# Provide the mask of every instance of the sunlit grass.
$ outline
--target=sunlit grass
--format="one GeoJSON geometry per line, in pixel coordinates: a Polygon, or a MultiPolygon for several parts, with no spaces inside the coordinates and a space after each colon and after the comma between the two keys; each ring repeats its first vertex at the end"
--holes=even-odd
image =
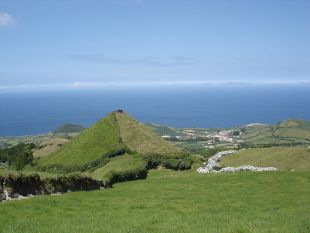
{"type": "Polygon", "coordinates": [[[113,188],[99,191],[70,193],[59,196],[41,196],[27,200],[8,202],[0,204],[0,232],[11,233],[21,232],[25,233],[48,232],[58,233],[63,232],[139,232],[176,232],[180,233],[195,232],[277,232],[286,233],[309,232],[310,226],[310,172],[280,172],[258,173],[216,174],[199,175],[192,171],[180,172],[162,170],[150,171],[149,178],[142,180],[117,184],[113,188]]]}

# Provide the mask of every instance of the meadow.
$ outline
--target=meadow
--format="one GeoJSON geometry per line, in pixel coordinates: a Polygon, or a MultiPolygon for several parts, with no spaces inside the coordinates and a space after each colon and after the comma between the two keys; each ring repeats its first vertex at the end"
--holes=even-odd
{"type": "Polygon", "coordinates": [[[210,232],[258,232],[305,233],[310,231],[310,172],[277,172],[255,173],[247,172],[231,174],[209,174],[201,175],[193,171],[186,171],[180,172],[169,170],[160,169],[149,171],[148,179],[116,184],[109,189],[86,192],[78,192],[68,193],[58,196],[38,196],[31,199],[0,203],[0,232],[7,233],[42,233],[49,232],[58,233],[91,232],[127,233],[132,232],[138,233],[153,232],[176,232],[180,233],[191,232],[201,233],[210,232]]]}
{"type": "Polygon", "coordinates": [[[310,171],[310,148],[300,147],[271,147],[269,148],[257,148],[247,149],[239,152],[230,156],[224,157],[221,162],[220,165],[224,167],[237,167],[245,165],[259,166],[266,167],[270,166],[275,167],[280,170],[284,170],[288,171],[292,170],[299,171],[310,171]]]}

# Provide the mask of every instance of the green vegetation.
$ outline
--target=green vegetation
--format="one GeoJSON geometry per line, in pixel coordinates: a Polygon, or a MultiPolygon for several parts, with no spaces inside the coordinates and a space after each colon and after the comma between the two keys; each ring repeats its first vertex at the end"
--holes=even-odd
{"type": "Polygon", "coordinates": [[[108,116],[102,119],[89,128],[85,130],[80,134],[67,143],[54,153],[39,159],[38,164],[41,169],[51,169],[56,168],[62,170],[71,171],[86,170],[92,167],[92,163],[99,165],[95,162],[101,163],[99,162],[107,157],[107,153],[120,150],[124,148],[124,144],[123,144],[119,134],[119,130],[114,114],[109,114],[108,116]]]}
{"type": "Polygon", "coordinates": [[[52,185],[52,190],[82,190],[75,186],[84,187],[80,182],[86,182],[85,187],[96,181],[100,182],[95,187],[107,187],[119,182],[146,178],[148,169],[162,165],[164,167],[179,170],[190,169],[192,161],[188,154],[180,151],[158,136],[148,128],[143,126],[121,111],[117,111],[110,114],[96,123],[91,127],[69,141],[64,138],[55,138],[45,139],[31,144],[32,148],[22,144],[4,149],[5,153],[1,154],[1,159],[4,158],[2,162],[8,161],[8,164],[1,164],[0,174],[4,181],[4,186],[12,190],[12,196],[18,193],[23,195],[43,193],[50,193],[47,186],[52,185]],[[19,155],[23,154],[21,158],[28,158],[24,152],[25,151],[31,155],[31,160],[21,160],[19,155]],[[15,167],[18,170],[24,168],[23,173],[16,172],[15,167]],[[11,180],[16,184],[18,188],[12,187],[11,180]],[[36,157],[33,161],[32,153],[34,152],[36,157]],[[20,149],[28,149],[23,151],[20,149]],[[146,153],[153,152],[154,154],[146,153]]]}
{"type": "Polygon", "coordinates": [[[77,133],[83,131],[85,128],[83,126],[74,124],[65,124],[60,126],[51,132],[54,134],[67,133],[77,133]]]}
{"type": "Polygon", "coordinates": [[[146,170],[145,165],[145,163],[140,155],[134,154],[125,154],[125,155],[117,157],[112,158],[109,163],[108,163],[104,166],[97,169],[92,173],[92,177],[103,180],[108,179],[109,179],[114,175],[112,174],[123,172],[129,172],[135,170],[146,170]]]}
{"type": "Polygon", "coordinates": [[[222,167],[238,167],[243,165],[264,166],[270,166],[278,168],[280,170],[310,171],[310,148],[298,147],[273,147],[269,148],[262,148],[248,149],[229,156],[224,157],[221,162],[222,167]]]}
{"type": "Polygon", "coordinates": [[[144,160],[146,163],[146,167],[149,169],[153,168],[157,168],[160,166],[170,169],[177,170],[186,170],[190,169],[193,162],[193,160],[189,155],[185,154],[183,156],[173,157],[168,157],[163,155],[157,154],[151,154],[144,156],[144,160]]]}
{"type": "Polygon", "coordinates": [[[170,137],[175,137],[179,135],[180,134],[182,130],[180,129],[173,128],[171,127],[165,126],[154,124],[144,124],[148,127],[151,128],[154,132],[160,136],[167,135],[172,136],[170,137]]]}
{"type": "Polygon", "coordinates": [[[6,162],[10,165],[14,166],[17,170],[22,170],[26,164],[30,164],[33,160],[33,155],[32,150],[35,146],[33,143],[31,144],[19,144],[15,146],[5,149],[0,149],[0,162],[4,163],[6,162]]]}
{"type": "Polygon", "coordinates": [[[68,139],[64,138],[60,138],[50,137],[52,138],[44,139],[40,140],[37,144],[36,142],[36,147],[34,148],[33,155],[35,157],[40,157],[48,155],[56,151],[62,146],[69,141],[68,139]]]}
{"type": "MultiPolygon", "coordinates": [[[[139,123],[126,114],[120,111],[115,111],[110,114],[96,123],[90,128],[85,130],[80,134],[64,145],[58,150],[48,155],[43,157],[38,160],[38,167],[42,170],[52,171],[59,170],[67,172],[80,171],[93,171],[98,168],[103,167],[100,171],[104,169],[105,165],[109,163],[111,157],[124,155],[126,152],[130,154],[139,154],[142,161],[142,156],[149,153],[153,153],[173,157],[184,157],[184,153],[180,151],[175,147],[158,136],[148,128],[139,123]]],[[[112,166],[115,164],[112,160],[112,165],[107,166],[112,166]]]]}
{"type": "Polygon", "coordinates": [[[174,146],[158,136],[149,128],[141,124],[129,116],[125,113],[116,112],[115,114],[120,130],[120,134],[123,141],[131,150],[136,151],[141,154],[146,154],[155,153],[164,155],[169,156],[174,156],[182,153],[174,146]]]}
{"type": "Polygon", "coordinates": [[[283,121],[274,126],[263,125],[253,126],[248,127],[244,128],[244,133],[241,137],[242,140],[244,140],[243,146],[250,147],[258,147],[279,146],[310,145],[310,121],[304,121],[291,119],[289,120],[283,121]]]}
{"type": "Polygon", "coordinates": [[[235,233],[239,232],[266,233],[305,233],[310,231],[310,176],[309,172],[278,172],[256,173],[247,172],[235,174],[214,174],[200,175],[193,172],[177,172],[166,170],[151,171],[147,179],[119,184],[110,189],[87,192],[79,192],[69,193],[59,196],[40,196],[27,200],[2,203],[0,207],[1,216],[0,221],[0,232],[11,233],[39,233],[55,232],[60,233],[83,232],[108,232],[113,233],[127,232],[146,233],[159,232],[182,233],[193,232],[197,233],[214,232],[226,232],[235,233]]]}
{"type": "Polygon", "coordinates": [[[69,140],[78,135],[78,133],[62,134],[57,134],[47,133],[49,134],[34,135],[30,135],[14,137],[0,137],[0,148],[7,148],[23,143],[23,144],[36,143],[34,144],[39,145],[42,143],[44,144],[45,141],[54,140],[52,139],[59,140],[63,140],[61,139],[69,140]]]}
{"type": "Polygon", "coordinates": [[[39,174],[35,174],[26,175],[23,173],[10,173],[5,176],[0,176],[0,201],[2,201],[2,195],[4,188],[8,193],[8,194],[12,199],[16,194],[24,196],[30,195],[47,194],[62,192],[74,191],[89,190],[98,189],[101,187],[105,187],[110,184],[93,179],[92,178],[78,173],[59,176],[48,177],[42,178],[39,174]]]}
{"type": "MultiPolygon", "coordinates": [[[[304,147],[309,142],[310,123],[294,120],[282,122],[275,126],[251,126],[233,131],[223,131],[225,137],[232,137],[244,139],[246,146],[262,146],[268,148],[251,148],[223,158],[221,165],[228,166],[252,165],[257,166],[274,166],[281,170],[295,170],[295,172],[272,172],[258,173],[246,172],[230,174],[199,174],[194,170],[202,161],[222,150],[226,150],[232,148],[219,146],[224,142],[219,142],[216,148],[206,148],[210,135],[218,134],[221,130],[192,129],[185,131],[176,129],[175,136],[184,133],[184,140],[173,142],[196,155],[190,156],[154,133],[150,128],[139,123],[121,111],[115,111],[69,141],[63,136],[48,135],[36,137],[35,144],[28,145],[22,144],[15,146],[10,145],[0,153],[0,164],[0,201],[5,199],[4,190],[8,191],[10,196],[34,194],[47,194],[72,191],[91,190],[113,186],[111,189],[83,192],[66,193],[60,196],[40,196],[26,200],[0,203],[0,233],[21,232],[55,232],[59,233],[74,232],[173,232],[250,232],[254,233],[259,232],[304,233],[310,231],[310,148],[304,147]],[[283,143],[300,147],[280,147],[283,143]],[[36,156],[33,160],[27,160],[32,153],[36,156]],[[186,170],[191,168],[194,162],[193,169],[182,172],[172,170],[186,170]],[[126,181],[137,180],[142,180],[117,184],[126,181]],[[21,174],[16,168],[23,169],[21,174]],[[278,147],[270,147],[273,143],[278,147]]],[[[161,132],[175,131],[171,128],[155,126],[161,132]]],[[[17,140],[34,140],[26,137],[17,140]]]]}

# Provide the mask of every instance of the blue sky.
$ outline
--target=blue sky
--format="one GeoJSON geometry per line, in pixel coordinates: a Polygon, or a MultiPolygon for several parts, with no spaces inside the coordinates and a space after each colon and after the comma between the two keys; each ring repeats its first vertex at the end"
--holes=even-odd
{"type": "Polygon", "coordinates": [[[162,83],[229,82],[235,81],[250,82],[281,82],[310,81],[310,0],[129,0],[0,0],[0,87],[25,86],[80,86],[103,85],[107,83],[123,83],[132,84],[162,83]]]}

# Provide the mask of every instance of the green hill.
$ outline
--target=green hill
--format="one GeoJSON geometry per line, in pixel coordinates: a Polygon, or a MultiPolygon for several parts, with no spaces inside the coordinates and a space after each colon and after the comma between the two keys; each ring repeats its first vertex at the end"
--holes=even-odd
{"type": "Polygon", "coordinates": [[[66,133],[78,133],[84,130],[85,128],[83,126],[74,124],[66,124],[62,125],[52,131],[53,134],[66,133]]]}
{"type": "Polygon", "coordinates": [[[247,144],[251,146],[257,147],[266,146],[270,146],[274,145],[277,146],[281,145],[281,146],[304,145],[310,145],[310,121],[305,121],[294,119],[290,119],[278,123],[277,125],[263,125],[249,126],[244,128],[244,132],[240,138],[247,144]]]}
{"type": "Polygon", "coordinates": [[[64,145],[57,151],[38,160],[38,167],[42,170],[61,170],[66,172],[79,171],[92,171],[107,164],[111,159],[112,157],[124,155],[126,153],[135,154],[139,154],[142,161],[144,155],[145,156],[151,154],[161,155],[166,157],[177,158],[182,157],[185,155],[175,147],[158,136],[150,129],[139,123],[121,110],[112,112],[89,128],[84,130],[83,132],[64,145]]]}
{"type": "Polygon", "coordinates": [[[60,169],[73,170],[87,170],[87,166],[91,167],[91,164],[105,157],[105,154],[109,153],[109,152],[121,150],[124,146],[120,137],[119,132],[119,128],[117,124],[116,119],[114,114],[109,114],[108,116],[100,120],[92,126],[84,131],[80,134],[67,143],[57,151],[39,160],[39,166],[45,168],[49,167],[50,168],[55,167],[60,169]]]}
{"type": "Polygon", "coordinates": [[[245,165],[262,166],[270,166],[275,167],[280,170],[287,170],[306,171],[310,171],[310,148],[298,147],[273,147],[269,148],[261,148],[249,149],[241,151],[236,154],[231,155],[223,158],[220,164],[224,167],[237,167],[245,165]]]}
{"type": "Polygon", "coordinates": [[[120,135],[124,143],[132,150],[136,151],[141,154],[147,154],[156,153],[169,156],[173,156],[181,152],[174,146],[160,137],[152,130],[150,128],[143,125],[138,122],[125,113],[115,112],[116,119],[117,119],[120,130],[120,135]]]}

